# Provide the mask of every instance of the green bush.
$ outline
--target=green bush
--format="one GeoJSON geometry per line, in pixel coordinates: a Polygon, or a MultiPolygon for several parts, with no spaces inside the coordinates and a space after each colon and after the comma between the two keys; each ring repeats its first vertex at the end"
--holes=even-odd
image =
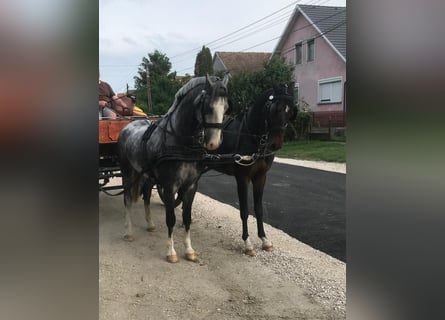
{"type": "Polygon", "coordinates": [[[295,128],[297,135],[297,139],[299,140],[303,140],[308,138],[309,131],[310,125],[312,121],[312,116],[310,112],[305,111],[303,112],[299,112],[293,124],[295,128]]]}

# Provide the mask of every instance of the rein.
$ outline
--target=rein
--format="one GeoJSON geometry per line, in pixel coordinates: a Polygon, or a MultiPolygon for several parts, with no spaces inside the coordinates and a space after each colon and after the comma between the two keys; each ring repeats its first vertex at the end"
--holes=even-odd
{"type": "MultiPolygon", "coordinates": [[[[250,166],[254,164],[258,159],[263,158],[275,154],[275,152],[269,151],[267,149],[267,144],[269,137],[268,132],[264,134],[260,135],[250,133],[247,123],[247,112],[243,118],[239,130],[235,131],[229,130],[223,130],[223,132],[230,133],[236,133],[238,138],[237,139],[235,150],[238,150],[241,136],[249,136],[257,139],[258,142],[256,143],[258,146],[257,151],[249,155],[242,155],[238,153],[220,154],[205,154],[204,162],[211,163],[217,162],[221,164],[230,163],[234,162],[239,165],[244,166],[250,166]],[[246,128],[247,133],[242,132],[243,128],[246,128]]],[[[232,120],[225,121],[224,127],[227,127],[232,120]]]]}
{"type": "Polygon", "coordinates": [[[172,111],[165,116],[165,120],[162,124],[154,122],[148,127],[141,142],[145,144],[157,127],[163,132],[162,138],[163,140],[161,153],[155,159],[151,164],[142,169],[141,174],[150,173],[150,167],[157,167],[162,161],[199,161],[214,158],[214,155],[208,154],[206,149],[203,147],[204,143],[204,129],[209,128],[222,129],[224,124],[222,123],[209,123],[205,121],[205,107],[210,96],[207,90],[203,89],[199,95],[193,100],[197,108],[197,117],[198,125],[194,135],[181,135],[176,133],[171,121],[171,115],[179,109],[177,107],[180,102],[172,107],[172,111]],[[179,142],[169,146],[165,143],[167,134],[171,135],[173,137],[179,142]]]}
{"type": "MultiPolygon", "coordinates": [[[[222,129],[224,133],[236,133],[238,137],[237,140],[235,150],[238,150],[241,136],[249,136],[256,139],[257,151],[249,155],[242,155],[238,153],[234,154],[225,154],[215,155],[216,160],[223,162],[233,161],[239,165],[244,166],[252,166],[258,159],[267,157],[275,154],[275,152],[268,150],[269,133],[278,130],[285,130],[287,126],[287,122],[284,126],[270,126],[268,119],[269,119],[270,109],[274,100],[285,100],[293,103],[293,98],[289,95],[277,95],[272,99],[267,101],[264,113],[264,134],[251,134],[247,121],[247,111],[244,115],[238,131],[226,130],[222,129]],[[242,132],[245,127],[246,133],[242,132]]],[[[225,123],[223,128],[228,126],[230,124],[230,120],[225,123]]]]}

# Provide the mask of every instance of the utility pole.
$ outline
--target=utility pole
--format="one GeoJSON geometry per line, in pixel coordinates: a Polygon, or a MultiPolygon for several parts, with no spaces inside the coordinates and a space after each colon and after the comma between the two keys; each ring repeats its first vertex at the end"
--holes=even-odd
{"type": "Polygon", "coordinates": [[[147,91],[147,101],[148,113],[151,113],[152,109],[152,104],[151,91],[150,80],[150,76],[149,71],[148,64],[146,64],[146,73],[147,91]]]}

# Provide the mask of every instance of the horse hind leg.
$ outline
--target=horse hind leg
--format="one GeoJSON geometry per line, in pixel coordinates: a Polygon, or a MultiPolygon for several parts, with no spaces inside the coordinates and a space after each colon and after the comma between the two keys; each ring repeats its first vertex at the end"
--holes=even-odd
{"type": "Polygon", "coordinates": [[[147,231],[149,232],[153,232],[156,228],[152,220],[151,210],[150,203],[153,184],[146,182],[143,187],[144,211],[145,209],[145,219],[147,223],[147,231]]]}
{"type": "Polygon", "coordinates": [[[134,241],[133,230],[132,217],[134,209],[134,203],[136,203],[139,196],[139,190],[138,183],[132,183],[132,185],[129,185],[129,181],[134,181],[134,175],[130,174],[126,175],[124,174],[122,179],[124,188],[124,195],[125,217],[125,226],[126,230],[123,239],[126,241],[134,241]]]}
{"type": "Polygon", "coordinates": [[[123,237],[124,241],[134,241],[133,230],[132,218],[133,207],[134,209],[133,203],[131,197],[126,194],[124,194],[125,215],[125,233],[123,237]]]}

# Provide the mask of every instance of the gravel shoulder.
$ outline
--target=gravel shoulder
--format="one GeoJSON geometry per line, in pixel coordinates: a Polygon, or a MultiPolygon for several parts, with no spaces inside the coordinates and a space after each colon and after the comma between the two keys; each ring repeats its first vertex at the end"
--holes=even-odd
{"type": "Polygon", "coordinates": [[[249,257],[242,254],[241,223],[238,210],[199,193],[195,197],[193,208],[192,245],[198,253],[198,262],[190,262],[183,259],[184,249],[183,243],[184,229],[181,225],[181,210],[177,209],[177,226],[175,232],[175,247],[180,259],[178,264],[168,264],[165,259],[167,236],[164,208],[154,190],[152,200],[152,211],[157,228],[155,232],[146,232],[142,201],[138,202],[134,221],[135,242],[126,242],[122,240],[124,229],[124,209],[122,196],[110,197],[102,193],[99,194],[99,212],[100,218],[99,241],[99,303],[100,319],[299,319],[346,319],[346,267],[344,263],[306,245],[265,223],[266,233],[275,246],[273,252],[262,252],[261,242],[256,236],[256,219],[249,216],[249,228],[252,242],[257,250],[257,256],[249,257]]]}

